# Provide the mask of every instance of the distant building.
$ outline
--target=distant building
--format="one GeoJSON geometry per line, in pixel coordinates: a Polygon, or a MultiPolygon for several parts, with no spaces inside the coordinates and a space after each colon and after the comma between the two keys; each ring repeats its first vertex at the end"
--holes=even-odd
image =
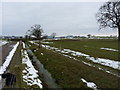
{"type": "Polygon", "coordinates": [[[48,36],[45,38],[49,39],[53,39],[55,37],[51,36],[48,36]]]}
{"type": "Polygon", "coordinates": [[[64,38],[70,39],[73,39],[75,37],[73,35],[69,35],[64,38]]]}
{"type": "Polygon", "coordinates": [[[22,36],[0,36],[0,39],[17,39],[24,38],[22,36]]]}

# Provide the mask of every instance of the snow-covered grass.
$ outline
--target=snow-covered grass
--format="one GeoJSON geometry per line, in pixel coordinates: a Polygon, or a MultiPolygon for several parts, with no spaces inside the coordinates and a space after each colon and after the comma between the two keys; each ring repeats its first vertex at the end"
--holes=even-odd
{"type": "Polygon", "coordinates": [[[0,40],[0,46],[4,45],[8,43],[7,41],[0,40]]]}
{"type": "MultiPolygon", "coordinates": [[[[0,65],[0,74],[3,74],[6,70],[6,69],[9,65],[16,50],[19,44],[19,42],[17,42],[17,44],[13,46],[13,48],[10,52],[8,56],[7,56],[5,61],[1,67],[0,65]]],[[[0,76],[0,78],[1,78],[1,77],[0,76]]]]}
{"type": "MultiPolygon", "coordinates": [[[[48,45],[59,48],[65,49],[65,48],[80,52],[81,52],[94,57],[99,57],[112,60],[119,61],[118,58],[118,53],[117,51],[105,50],[99,48],[106,48],[110,47],[109,48],[118,50],[118,45],[117,40],[59,40],[57,41],[53,40],[48,42],[53,42],[52,44],[45,44],[48,45]]],[[[45,41],[47,42],[49,41],[45,41]]]]}
{"type": "Polygon", "coordinates": [[[110,48],[100,48],[100,49],[112,51],[118,51],[118,50],[110,48]]]}
{"type": "Polygon", "coordinates": [[[88,87],[93,89],[96,90],[97,90],[97,85],[95,83],[91,82],[87,82],[85,79],[81,78],[82,81],[87,84],[88,87]]]}
{"type": "MultiPolygon", "coordinates": [[[[27,85],[31,86],[36,85],[40,87],[38,88],[43,88],[42,84],[40,83],[42,83],[39,78],[38,72],[34,67],[32,64],[32,63],[29,57],[28,56],[27,51],[26,50],[22,50],[22,57],[23,55],[22,60],[22,64],[25,64],[26,66],[24,70],[23,71],[23,81],[27,83],[27,85]]],[[[25,44],[23,42],[23,48],[25,48],[25,44]]]]}
{"type": "MultiPolygon", "coordinates": [[[[79,52],[68,49],[66,49],[60,50],[59,48],[48,46],[50,45],[41,45],[43,47],[49,50],[57,51],[58,52],[64,54],[62,55],[73,59],[74,60],[79,61],[81,60],[76,59],[75,57],[78,57],[83,56],[87,59],[95,63],[96,63],[106,66],[116,69],[120,70],[120,66],[119,68],[120,62],[119,61],[109,60],[110,59],[96,58],[92,57],[89,55],[79,52]],[[65,54],[69,54],[72,56],[67,55],[65,54]],[[74,57],[72,57],[73,55],[74,57]]],[[[107,70],[100,67],[97,67],[90,63],[83,61],[80,62],[82,62],[87,65],[90,66],[98,68],[100,70],[102,70],[106,72],[119,77],[119,75],[107,70]]],[[[36,43],[32,41],[29,42],[33,44],[40,45],[36,43]]]]}
{"type": "MultiPolygon", "coordinates": [[[[86,84],[79,79],[83,78],[88,82],[94,82],[97,86],[97,88],[112,88],[117,87],[117,83],[118,77],[115,76],[105,72],[101,70],[98,70],[99,67],[97,68],[96,69],[97,65],[94,69],[94,67],[81,63],[83,62],[80,62],[85,60],[77,59],[77,58],[72,56],[69,54],[64,54],[60,52],[54,51],[56,50],[46,49],[41,47],[40,49],[33,53],[36,55],[36,56],[45,67],[51,74],[56,81],[57,84],[64,88],[78,88],[82,87],[83,88],[87,88],[87,84],[86,84]],[[79,62],[78,62],[74,60],[79,60],[79,62]],[[41,54],[42,52],[43,54],[43,55],[41,54]]],[[[27,43],[31,45],[30,49],[33,51],[37,46],[33,44],[29,43],[27,43]]],[[[90,65],[92,64],[90,63],[89,63],[90,65]]]]}
{"type": "MultiPolygon", "coordinates": [[[[82,56],[87,57],[85,58],[92,61],[92,62],[100,64],[105,66],[112,67],[112,68],[120,70],[120,65],[119,67],[120,63],[120,62],[112,60],[99,58],[90,57],[89,55],[79,52],[78,52],[68,49],[59,50],[58,48],[47,46],[49,45],[42,45],[42,47],[43,47],[50,50],[54,50],[61,53],[65,56],[73,59],[77,61],[80,61],[75,58],[68,55],[65,55],[66,53],[69,54],[68,53],[72,55],[73,56],[77,56],[78,57],[82,56]]],[[[106,71],[108,73],[110,73],[114,75],[119,77],[119,75],[117,74],[115,74],[109,71],[107,71],[103,69],[99,67],[98,69],[101,70],[106,71]]],[[[90,66],[95,67],[95,66],[91,64],[84,61],[82,61],[83,63],[90,66]]]]}
{"type": "Polygon", "coordinates": [[[116,69],[120,70],[120,65],[119,67],[120,63],[119,61],[109,60],[111,59],[97,58],[92,57],[89,55],[85,54],[81,52],[74,51],[69,49],[65,49],[61,50],[59,48],[53,47],[46,45],[42,45],[42,47],[46,47],[44,48],[49,49],[57,51],[65,54],[66,53],[68,53],[72,55],[73,56],[77,56],[78,57],[82,56],[86,57],[86,59],[90,60],[95,63],[96,63],[110,67],[116,69]]]}

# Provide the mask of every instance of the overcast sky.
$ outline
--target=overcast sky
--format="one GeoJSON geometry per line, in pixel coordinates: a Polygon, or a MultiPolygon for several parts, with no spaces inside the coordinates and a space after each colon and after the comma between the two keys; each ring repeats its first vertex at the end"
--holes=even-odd
{"type": "MultiPolygon", "coordinates": [[[[85,35],[89,34],[96,35],[117,35],[117,30],[110,30],[109,28],[105,30],[104,29],[100,31],[97,29],[99,29],[99,25],[97,23],[95,16],[95,14],[103,3],[103,2],[63,2],[46,2],[48,3],[40,2],[36,3],[32,2],[20,2],[22,3],[16,2],[5,2],[3,3],[2,4],[2,12],[0,9],[0,13],[1,13],[2,13],[2,18],[0,14],[0,20],[2,19],[2,22],[0,22],[0,27],[2,24],[2,28],[0,28],[0,31],[2,31],[2,35],[25,35],[28,29],[30,29],[31,26],[35,24],[39,24],[41,25],[43,29],[45,34],[49,35],[54,32],[56,32],[58,36],[67,35],[85,35]]],[[[1,5],[0,3],[0,7],[1,9],[1,5]]]]}

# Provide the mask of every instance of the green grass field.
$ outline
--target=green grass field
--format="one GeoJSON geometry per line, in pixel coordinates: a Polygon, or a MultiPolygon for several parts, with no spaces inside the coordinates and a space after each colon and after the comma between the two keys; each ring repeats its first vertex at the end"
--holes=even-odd
{"type": "MultiPolygon", "coordinates": [[[[76,61],[71,58],[66,57],[62,55],[62,54],[55,51],[46,49],[42,47],[35,52],[34,52],[37,57],[47,70],[51,73],[57,84],[61,86],[63,88],[87,88],[87,85],[81,81],[81,78],[83,78],[88,81],[93,82],[97,85],[98,88],[119,88],[118,81],[120,78],[114,75],[108,73],[103,70],[100,70],[97,68],[84,64],[80,61],[81,62],[76,61]]],[[[54,40],[48,42],[52,42],[54,42],[48,45],[53,46],[62,49],[70,49],[76,51],[77,51],[90,55],[94,57],[100,57],[108,59],[111,59],[115,61],[119,61],[117,57],[118,53],[119,52],[104,50],[99,49],[102,48],[107,48],[118,49],[118,45],[116,40],[63,40],[53,41],[54,40]]],[[[119,70],[116,70],[112,69],[109,67],[97,64],[100,66],[109,69],[107,70],[112,70],[112,72],[114,72],[118,74],[119,70]]],[[[31,49],[33,50],[38,47],[38,46],[31,44],[30,50],[31,49]]],[[[80,58],[74,57],[80,60],[84,60],[84,58],[82,57],[78,57],[80,58]]],[[[47,42],[49,41],[45,41],[47,42]]],[[[68,53],[67,55],[69,55],[68,53]]]]}
{"type": "Polygon", "coordinates": [[[117,40],[56,40],[52,41],[49,42],[53,42],[55,43],[49,45],[52,46],[60,48],[65,48],[77,51],[79,51],[86,54],[90,55],[94,57],[99,57],[108,59],[117,60],[119,61],[118,56],[118,52],[106,50],[99,49],[102,48],[110,48],[119,50],[118,49],[118,45],[117,40]]]}
{"type": "MultiPolygon", "coordinates": [[[[60,49],[61,50],[65,49],[69,49],[75,51],[81,52],[85,54],[92,56],[90,57],[98,58],[109,59],[113,61],[119,61],[120,59],[118,59],[118,51],[107,50],[99,49],[102,48],[107,48],[114,49],[118,50],[118,44],[117,40],[106,40],[108,39],[104,40],[87,40],[89,39],[85,40],[86,39],[82,40],[59,40],[45,41],[48,42],[53,42],[47,45],[51,46],[56,47],[60,49]]],[[[111,73],[116,73],[116,74],[120,73],[120,71],[118,70],[116,70],[107,66],[102,65],[97,63],[92,62],[84,57],[78,57],[76,56],[74,57],[80,60],[84,61],[96,66],[96,67],[100,67],[107,70],[113,72],[111,73]]],[[[69,52],[67,55],[71,56],[69,52]]]]}

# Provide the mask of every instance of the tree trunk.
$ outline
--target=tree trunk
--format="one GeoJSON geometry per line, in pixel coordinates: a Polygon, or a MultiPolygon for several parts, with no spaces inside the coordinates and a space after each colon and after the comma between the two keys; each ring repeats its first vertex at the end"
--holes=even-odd
{"type": "MultiPolygon", "coordinates": [[[[120,24],[118,27],[118,60],[120,60],[120,24]]],[[[120,63],[119,66],[118,68],[120,68],[120,63]]],[[[119,74],[120,76],[120,73],[118,73],[119,74]]],[[[120,79],[119,78],[119,80],[120,80],[120,79]]]]}
{"type": "Polygon", "coordinates": [[[119,50],[118,55],[119,60],[120,58],[120,26],[118,26],[118,52],[119,50]]]}
{"type": "Polygon", "coordinates": [[[40,37],[39,39],[39,49],[40,47],[40,37]]]}
{"type": "Polygon", "coordinates": [[[118,42],[120,42],[120,26],[118,26],[118,42]]]}

